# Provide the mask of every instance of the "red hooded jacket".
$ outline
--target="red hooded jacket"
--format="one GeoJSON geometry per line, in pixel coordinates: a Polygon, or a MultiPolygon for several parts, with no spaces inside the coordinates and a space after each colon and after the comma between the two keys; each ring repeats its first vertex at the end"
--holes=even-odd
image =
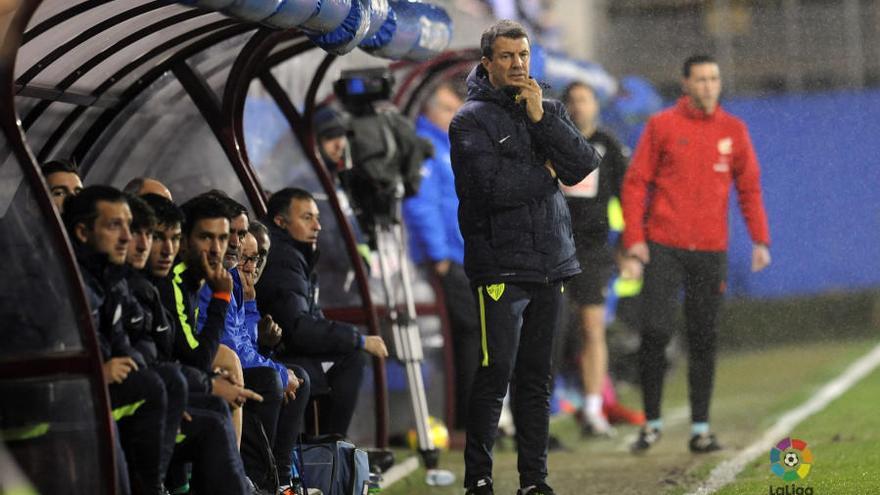
{"type": "Polygon", "coordinates": [[[626,228],[623,235],[624,248],[630,248],[634,243],[650,241],[673,248],[704,251],[726,251],[728,242],[728,203],[731,181],[735,183],[740,207],[754,244],[769,244],[769,229],[761,195],[759,165],[745,124],[719,107],[710,115],[693,107],[687,97],[681,97],[676,105],[651,117],[644,131],[625,177],[622,192],[622,204],[626,228]]]}

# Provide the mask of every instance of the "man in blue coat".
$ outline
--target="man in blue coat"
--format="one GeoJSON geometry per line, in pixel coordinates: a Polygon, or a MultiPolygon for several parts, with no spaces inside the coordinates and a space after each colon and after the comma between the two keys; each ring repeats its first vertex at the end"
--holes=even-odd
{"type": "Polygon", "coordinates": [[[478,361],[480,328],[474,297],[464,270],[464,245],[457,218],[458,205],[450,156],[448,129],[453,116],[463,103],[462,99],[451,85],[445,83],[438,86],[426,102],[416,124],[417,135],[429,140],[434,147],[434,156],[424,161],[421,172],[422,178],[418,193],[404,201],[402,210],[408,234],[410,257],[437,277],[450,321],[455,373],[455,405],[454,428],[464,430],[471,384],[478,361]]]}
{"type": "Polygon", "coordinates": [[[545,495],[555,493],[546,483],[552,344],[563,306],[562,283],[579,272],[568,209],[558,184],[574,185],[599,165],[600,157],[572,123],[560,102],[543,99],[541,85],[529,76],[530,43],[523,26],[503,19],[484,31],[481,40],[481,60],[468,77],[468,99],[452,121],[449,134],[456,189],[460,203],[458,215],[465,246],[464,266],[476,294],[481,322],[481,360],[473,382],[467,427],[465,486],[469,494],[492,494],[492,450],[503,398],[510,384],[516,428],[520,482],[519,495],[545,495]]]}

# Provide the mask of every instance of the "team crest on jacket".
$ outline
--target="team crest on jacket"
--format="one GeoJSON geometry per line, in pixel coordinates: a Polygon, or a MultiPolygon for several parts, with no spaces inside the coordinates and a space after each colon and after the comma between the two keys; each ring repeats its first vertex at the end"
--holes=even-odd
{"type": "Polygon", "coordinates": [[[486,290],[488,294],[493,300],[497,302],[501,297],[505,289],[505,283],[501,283],[499,284],[494,284],[486,286],[486,290]]]}
{"type": "Polygon", "coordinates": [[[719,140],[717,146],[718,152],[723,155],[727,155],[732,154],[732,149],[733,145],[732,138],[726,137],[719,140]]]}

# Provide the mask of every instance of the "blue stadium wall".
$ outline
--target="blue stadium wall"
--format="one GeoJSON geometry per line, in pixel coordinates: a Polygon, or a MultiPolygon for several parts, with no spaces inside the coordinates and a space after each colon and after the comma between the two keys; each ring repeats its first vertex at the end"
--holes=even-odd
{"type": "Polygon", "coordinates": [[[833,291],[849,291],[880,287],[880,90],[796,95],[725,100],[724,107],[747,122],[762,168],[762,182],[771,230],[773,265],[760,274],[750,274],[751,246],[747,232],[735,202],[736,194],[731,194],[731,233],[729,285],[730,295],[754,297],[781,297],[833,291]]]}

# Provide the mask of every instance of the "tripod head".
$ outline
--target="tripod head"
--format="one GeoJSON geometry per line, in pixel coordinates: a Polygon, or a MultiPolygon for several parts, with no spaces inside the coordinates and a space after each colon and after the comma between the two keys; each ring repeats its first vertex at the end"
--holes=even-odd
{"type": "Polygon", "coordinates": [[[420,173],[422,162],[433,154],[433,148],[429,142],[416,135],[412,124],[398,113],[388,101],[393,84],[393,78],[386,67],[344,71],[340,79],[334,83],[334,92],[352,117],[349,122],[348,139],[351,152],[352,169],[341,172],[339,177],[343,187],[350,196],[362,230],[368,234],[371,247],[375,244],[375,232],[377,228],[400,223],[400,204],[403,198],[416,194],[421,177],[420,173]],[[385,107],[381,110],[377,110],[380,104],[385,107]]]}

